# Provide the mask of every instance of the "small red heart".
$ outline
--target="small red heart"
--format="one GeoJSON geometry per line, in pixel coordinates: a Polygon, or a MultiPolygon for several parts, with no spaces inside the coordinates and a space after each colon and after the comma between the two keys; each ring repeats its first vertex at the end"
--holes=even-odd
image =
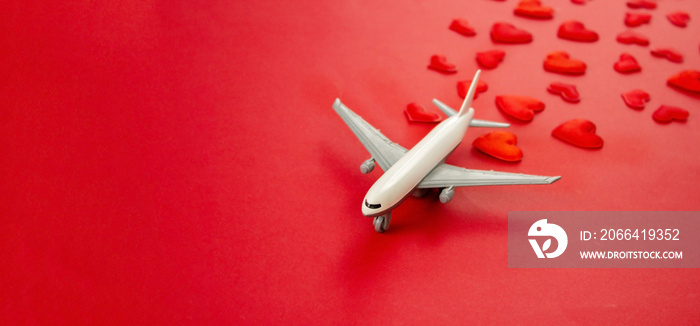
{"type": "Polygon", "coordinates": [[[496,68],[503,59],[505,55],[505,52],[500,50],[491,50],[493,51],[481,52],[476,53],[476,59],[479,65],[483,68],[487,69],[491,69],[496,68]]]}
{"type": "Polygon", "coordinates": [[[528,122],[533,120],[535,112],[540,112],[544,110],[545,104],[537,99],[531,97],[507,95],[496,96],[496,104],[501,111],[507,115],[518,120],[528,122]]]}
{"type": "Polygon", "coordinates": [[[472,28],[466,20],[462,19],[454,19],[449,27],[449,29],[450,29],[465,36],[472,36],[476,35],[474,28],[472,28]]]}
{"type": "Polygon", "coordinates": [[[672,24],[679,27],[686,27],[687,23],[690,19],[690,17],[688,13],[678,11],[680,12],[676,12],[668,14],[667,17],[672,24]]]}
{"type": "Polygon", "coordinates": [[[572,102],[580,102],[580,95],[577,90],[575,85],[568,84],[559,82],[552,82],[547,89],[548,91],[554,94],[559,94],[565,101],[572,102]]]}
{"type": "Polygon", "coordinates": [[[568,53],[561,51],[555,51],[549,53],[544,63],[544,69],[548,71],[557,73],[566,74],[584,74],[586,70],[586,64],[582,61],[575,59],[571,59],[568,53]]]}
{"type": "Polygon", "coordinates": [[[522,0],[517,6],[514,11],[515,15],[531,18],[542,19],[552,19],[554,11],[551,7],[542,6],[540,0],[522,0]]]}
{"type": "Polygon", "coordinates": [[[684,121],[688,119],[689,113],[687,110],[681,108],[663,105],[662,105],[653,113],[652,117],[655,121],[663,123],[667,123],[673,121],[671,120],[684,121]]]}
{"type": "Polygon", "coordinates": [[[586,0],[571,0],[572,3],[582,5],[586,3],[586,0]]]}
{"type": "Polygon", "coordinates": [[[528,43],[533,40],[533,36],[528,32],[524,30],[516,28],[514,25],[508,23],[502,22],[498,22],[493,25],[491,30],[490,35],[493,41],[497,43],[508,43],[515,44],[528,43]]]}
{"type": "Polygon", "coordinates": [[[614,64],[614,69],[621,73],[632,73],[641,71],[641,67],[633,56],[624,52],[620,57],[619,61],[614,64]]]}
{"type": "Polygon", "coordinates": [[[552,131],[553,136],[578,147],[594,149],[601,148],[603,145],[603,139],[595,133],[596,127],[594,123],[590,121],[582,119],[574,119],[561,124],[552,131]]]}
{"type": "Polygon", "coordinates": [[[626,25],[630,27],[635,27],[639,26],[643,24],[649,23],[651,19],[651,15],[647,14],[635,13],[626,13],[625,22],[626,25]]]}
{"type": "Polygon", "coordinates": [[[521,160],[523,156],[522,150],[516,146],[517,142],[517,138],[515,134],[505,131],[494,131],[490,133],[482,135],[475,139],[472,145],[480,151],[495,158],[509,162],[517,162],[521,160]]]}
{"type": "MultiPolygon", "coordinates": [[[[458,94],[461,98],[465,98],[472,81],[470,80],[466,80],[468,81],[458,81],[457,86],[458,94]]],[[[479,93],[484,92],[488,90],[488,86],[483,80],[479,80],[477,84],[477,86],[476,91],[474,95],[474,99],[476,99],[477,98],[479,93]]]]}
{"type": "Polygon", "coordinates": [[[617,37],[617,41],[624,44],[637,44],[643,46],[647,46],[649,43],[649,39],[646,37],[640,34],[636,33],[632,31],[621,32],[617,37]]]}
{"type": "Polygon", "coordinates": [[[700,71],[691,70],[687,70],[670,77],[667,82],[670,86],[683,90],[696,93],[700,93],[700,71]]]}
{"type": "Polygon", "coordinates": [[[409,121],[416,122],[438,122],[444,119],[439,113],[428,111],[426,108],[419,104],[415,103],[411,103],[406,106],[405,113],[409,121]]]}
{"type": "Polygon", "coordinates": [[[657,5],[655,1],[645,0],[631,0],[627,2],[627,6],[630,8],[636,9],[640,8],[647,9],[654,9],[658,6],[657,5]]]}
{"type": "Polygon", "coordinates": [[[450,74],[457,72],[456,66],[448,62],[445,56],[441,55],[432,55],[430,64],[428,68],[441,72],[450,74]]]}
{"type": "Polygon", "coordinates": [[[621,95],[624,101],[630,108],[639,109],[639,110],[644,109],[645,103],[650,101],[650,95],[646,92],[640,89],[636,89],[622,94],[621,95]]]}
{"type": "Polygon", "coordinates": [[[666,58],[667,59],[672,62],[678,63],[682,63],[683,61],[683,55],[677,51],[673,49],[669,48],[659,48],[651,50],[651,54],[656,57],[666,58]]]}
{"type": "Polygon", "coordinates": [[[600,38],[596,32],[586,29],[583,23],[576,21],[568,21],[561,24],[558,31],[558,37],[565,39],[574,41],[587,42],[595,42],[600,38]]]}

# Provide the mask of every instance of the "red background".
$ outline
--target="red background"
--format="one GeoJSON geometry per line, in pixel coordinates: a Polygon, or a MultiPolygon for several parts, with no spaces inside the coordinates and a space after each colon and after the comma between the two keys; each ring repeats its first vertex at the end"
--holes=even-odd
{"type": "Polygon", "coordinates": [[[35,324],[292,323],[525,323],[540,320],[569,323],[697,323],[700,318],[700,275],[696,269],[507,269],[507,212],[519,210],[698,210],[698,100],[665,86],[667,77],[680,71],[700,68],[700,7],[693,1],[661,0],[656,10],[636,10],[653,14],[652,23],[634,29],[652,39],[649,47],[616,43],[615,36],[624,30],[625,1],[594,0],[579,6],[566,1],[545,1],[556,10],[554,20],[540,21],[513,16],[514,1],[413,1],[397,4],[308,1],[214,1],[180,4],[160,1],[76,2],[8,1],[0,3],[0,190],[2,222],[0,229],[0,324],[35,324]],[[476,118],[509,122],[495,107],[494,97],[500,94],[528,95],[541,99],[548,106],[530,123],[511,126],[526,157],[518,164],[503,163],[474,151],[470,142],[488,129],[472,129],[447,162],[472,168],[562,176],[554,185],[461,188],[447,206],[432,197],[408,200],[394,212],[389,233],[377,234],[360,212],[362,196],[382,171],[362,176],[358,165],[370,156],[330,107],[336,96],[396,142],[409,148],[430,130],[430,125],[407,123],[402,110],[413,101],[429,107],[432,97],[458,107],[456,81],[470,79],[476,69],[475,52],[501,48],[508,53],[500,66],[481,75],[491,88],[475,100],[476,118]],[[584,150],[554,139],[549,133],[559,124],[574,117],[593,120],[606,143],[601,150],[584,150]],[[572,77],[545,72],[541,67],[547,52],[564,50],[589,64],[585,75],[572,77]],[[487,33],[495,21],[510,22],[535,34],[534,42],[524,45],[493,45],[487,33]],[[586,44],[557,39],[556,31],[561,21],[577,19],[602,35],[598,43],[586,44]],[[656,124],[650,114],[662,104],[684,107],[692,113],[687,123],[656,124]],[[576,83],[583,99],[577,105],[545,92],[552,81],[576,83]],[[650,92],[652,100],[642,112],[626,108],[619,95],[636,87],[650,92]],[[644,68],[640,74],[621,75],[611,68],[622,52],[633,54],[644,68]],[[432,54],[443,54],[460,69],[456,75],[446,76],[425,68],[432,54]],[[650,56],[649,49],[672,46],[686,56],[682,65],[650,56]],[[447,29],[453,18],[466,18],[478,34],[470,39],[447,29]],[[688,28],[673,27],[664,16],[679,9],[692,15],[688,28]]]}

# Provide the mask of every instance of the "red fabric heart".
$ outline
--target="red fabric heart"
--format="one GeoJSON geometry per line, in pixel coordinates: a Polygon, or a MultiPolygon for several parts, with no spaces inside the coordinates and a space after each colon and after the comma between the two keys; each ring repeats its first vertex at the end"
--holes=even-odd
{"type": "Polygon", "coordinates": [[[570,58],[569,54],[563,51],[556,51],[549,53],[544,63],[544,69],[548,71],[557,73],[566,74],[584,74],[586,70],[586,64],[582,61],[570,58]]]}
{"type": "Polygon", "coordinates": [[[461,34],[465,36],[472,36],[476,35],[474,28],[472,28],[466,20],[462,19],[454,19],[449,27],[449,29],[450,29],[461,34]]]}
{"type": "Polygon", "coordinates": [[[686,110],[681,108],[663,105],[662,105],[653,113],[652,117],[655,121],[663,123],[667,123],[675,120],[680,121],[686,121],[690,113],[686,110]]]}
{"type": "MultiPolygon", "coordinates": [[[[457,86],[458,94],[461,98],[465,98],[467,94],[468,90],[471,85],[472,80],[469,80],[465,81],[458,81],[457,86]]],[[[477,98],[479,93],[484,92],[488,90],[488,85],[482,80],[478,80],[476,91],[474,96],[475,100],[477,98]]]]}
{"type": "Polygon", "coordinates": [[[586,29],[583,23],[576,21],[568,21],[561,24],[558,31],[558,37],[565,39],[574,41],[587,42],[595,42],[600,38],[596,32],[586,29]]]}
{"type": "Polygon", "coordinates": [[[649,39],[646,37],[640,34],[636,33],[632,31],[621,32],[617,37],[617,41],[624,44],[637,44],[643,46],[647,46],[649,43],[649,39]]]}
{"type": "Polygon", "coordinates": [[[640,89],[636,89],[622,94],[621,95],[624,101],[630,108],[639,109],[639,110],[644,109],[646,102],[650,101],[650,95],[646,92],[640,89]]]}
{"type": "Polygon", "coordinates": [[[669,48],[659,48],[651,50],[651,54],[656,57],[666,58],[667,59],[672,62],[678,63],[682,63],[683,61],[683,55],[677,51],[673,49],[669,48]]]}
{"type": "Polygon", "coordinates": [[[587,0],[571,0],[572,3],[581,5],[585,4],[587,0]]]}
{"type": "Polygon", "coordinates": [[[672,24],[679,27],[686,27],[687,23],[690,19],[690,17],[688,13],[684,12],[675,12],[667,15],[667,17],[672,24]]]}
{"type": "Polygon", "coordinates": [[[515,134],[505,131],[496,131],[482,135],[475,139],[472,145],[480,151],[495,158],[509,162],[517,162],[521,160],[523,156],[522,150],[516,146],[517,142],[517,138],[515,134]]]}
{"type": "Polygon", "coordinates": [[[635,13],[626,13],[625,22],[626,25],[630,27],[635,27],[639,26],[643,24],[649,23],[651,19],[651,15],[647,14],[635,13]]]}
{"type": "Polygon", "coordinates": [[[540,0],[522,0],[517,6],[514,11],[515,15],[531,18],[542,19],[552,19],[554,11],[551,7],[542,6],[540,0]]]}
{"type": "Polygon", "coordinates": [[[590,121],[582,119],[574,119],[561,124],[552,131],[552,135],[557,138],[564,141],[579,147],[593,149],[601,148],[603,145],[603,139],[595,133],[596,127],[594,123],[590,121]]]}
{"type": "Polygon", "coordinates": [[[409,121],[416,122],[438,122],[444,119],[439,113],[428,111],[426,108],[419,104],[415,103],[411,103],[406,106],[405,113],[409,121]]]}
{"type": "Polygon", "coordinates": [[[636,9],[640,8],[647,9],[654,9],[658,6],[657,5],[655,1],[645,0],[631,0],[627,2],[627,6],[630,8],[636,9]]]}
{"type": "Polygon", "coordinates": [[[440,72],[452,74],[457,72],[456,66],[448,62],[445,56],[441,55],[432,55],[430,65],[427,67],[440,72]]]}
{"type": "Polygon", "coordinates": [[[668,85],[672,86],[681,90],[697,93],[700,93],[700,71],[691,70],[687,70],[670,77],[667,81],[668,85]]]}
{"type": "Polygon", "coordinates": [[[505,55],[505,52],[500,50],[491,50],[493,51],[481,52],[476,53],[476,59],[481,68],[487,69],[491,69],[496,68],[503,59],[505,55]]]}
{"type": "Polygon", "coordinates": [[[518,120],[528,122],[533,120],[535,112],[540,112],[544,110],[545,104],[537,99],[531,97],[507,95],[496,96],[496,104],[501,111],[507,115],[518,120]]]}
{"type": "Polygon", "coordinates": [[[614,64],[614,69],[621,73],[632,73],[641,71],[641,67],[633,56],[624,52],[620,57],[619,61],[614,64]]]}
{"type": "Polygon", "coordinates": [[[565,101],[572,102],[580,102],[580,95],[577,90],[575,85],[568,84],[559,82],[552,82],[547,89],[548,91],[554,94],[559,94],[565,101]]]}
{"type": "Polygon", "coordinates": [[[493,25],[491,30],[490,35],[493,41],[499,43],[506,43],[515,44],[528,43],[533,40],[533,36],[528,32],[524,30],[517,28],[511,24],[502,22],[498,22],[493,25]]]}

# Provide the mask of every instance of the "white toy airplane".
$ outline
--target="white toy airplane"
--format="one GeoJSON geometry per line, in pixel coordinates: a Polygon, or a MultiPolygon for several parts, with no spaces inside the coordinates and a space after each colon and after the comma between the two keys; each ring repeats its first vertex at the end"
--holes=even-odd
{"type": "Polygon", "coordinates": [[[361,164],[361,172],[366,174],[372,171],[376,161],[385,172],[371,187],[364,198],[362,209],[363,216],[374,217],[373,223],[377,232],[385,232],[389,227],[392,209],[396,208],[412,191],[417,197],[423,195],[429,188],[441,188],[440,201],[445,204],[452,199],[455,187],[461,186],[533,184],[550,184],[558,180],[560,176],[551,177],[467,169],[444,163],[445,158],[460,144],[469,126],[480,127],[508,127],[508,124],[473,119],[474,109],[470,107],[481,70],[475,73],[471,86],[459,112],[455,111],[438,100],[432,100],[449,118],[440,123],[409,151],[385,137],[381,132],[372,126],[336,99],[333,105],[334,109],[355,134],[373,157],[361,164]]]}

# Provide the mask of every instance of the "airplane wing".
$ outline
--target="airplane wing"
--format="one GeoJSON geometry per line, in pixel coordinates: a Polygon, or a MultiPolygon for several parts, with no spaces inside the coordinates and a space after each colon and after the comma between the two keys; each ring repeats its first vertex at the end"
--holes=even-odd
{"type": "Polygon", "coordinates": [[[391,141],[378,130],[372,126],[359,116],[343,104],[337,98],[333,104],[333,108],[349,127],[379,165],[384,171],[388,170],[395,162],[407,152],[407,149],[391,141]]]}
{"type": "Polygon", "coordinates": [[[560,176],[541,176],[522,174],[467,169],[448,164],[440,164],[432,171],[418,184],[417,188],[439,188],[463,186],[505,185],[545,184],[550,184],[560,179],[560,176]]]}

